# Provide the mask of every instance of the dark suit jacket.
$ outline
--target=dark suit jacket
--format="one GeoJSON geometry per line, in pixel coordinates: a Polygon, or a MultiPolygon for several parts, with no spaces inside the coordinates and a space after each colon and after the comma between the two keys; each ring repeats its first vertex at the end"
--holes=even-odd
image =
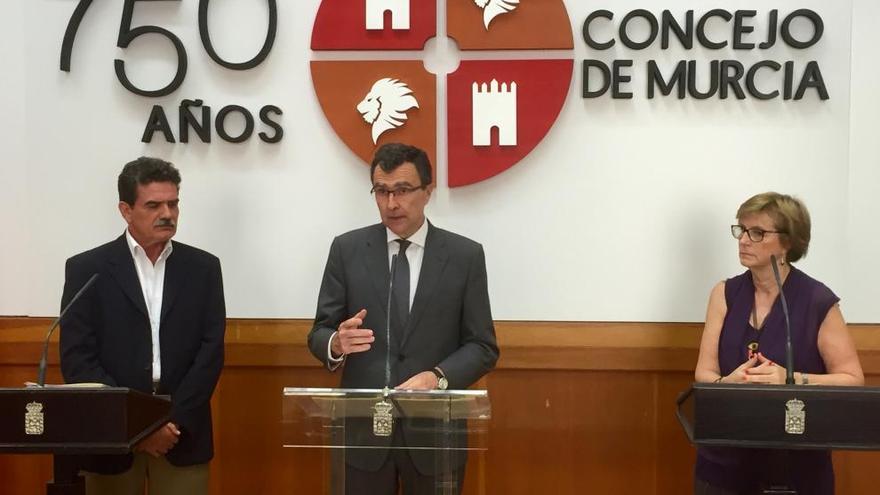
{"type": "MultiPolygon", "coordinates": [[[[181,431],[179,442],[166,456],[172,464],[181,466],[205,463],[213,457],[213,447],[210,399],[222,369],[224,352],[225,308],[220,263],[214,255],[174,241],[173,250],[166,262],[160,326],[161,379],[158,394],[170,394],[172,401],[171,421],[178,425],[181,431]]],[[[111,242],[73,257],[67,260],[62,308],[93,273],[101,273],[95,285],[88,289],[62,319],[60,338],[62,372],[66,383],[97,382],[110,386],[127,387],[148,393],[152,393],[152,339],[147,309],[131,253],[124,235],[111,242]]],[[[121,473],[131,467],[132,455],[120,456],[94,456],[84,461],[84,470],[103,473],[121,473]]]]}
{"type": "MultiPolygon", "coordinates": [[[[447,376],[450,389],[465,389],[494,367],[499,355],[489,303],[484,252],[481,245],[464,237],[435,227],[429,223],[420,275],[409,317],[402,338],[391,338],[391,388],[416,374],[439,366],[447,376]]],[[[381,223],[342,234],[333,241],[322,281],[314,326],[308,337],[311,352],[320,360],[327,363],[327,342],[340,323],[364,308],[368,311],[362,327],[374,330],[375,341],[369,351],[348,355],[342,369],[341,386],[345,388],[381,388],[385,386],[385,367],[388,344],[385,331],[389,281],[390,277],[386,229],[381,223]]],[[[348,457],[360,469],[374,470],[380,468],[388,454],[368,456],[349,451],[348,457]]],[[[433,473],[432,459],[410,451],[415,465],[423,473],[433,473]]],[[[388,437],[373,437],[371,431],[362,440],[388,444],[388,437]]],[[[410,423],[403,428],[405,438],[416,433],[410,423]]]]}

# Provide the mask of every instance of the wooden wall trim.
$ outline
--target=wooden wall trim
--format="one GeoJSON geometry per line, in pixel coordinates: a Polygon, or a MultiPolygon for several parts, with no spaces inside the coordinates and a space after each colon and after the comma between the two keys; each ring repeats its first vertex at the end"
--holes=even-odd
{"type": "MultiPolygon", "coordinates": [[[[596,370],[649,371],[689,371],[695,365],[702,323],[595,322],[557,322],[497,321],[496,328],[501,354],[498,369],[596,370]]],[[[226,366],[315,367],[319,366],[306,347],[306,336],[313,322],[305,319],[230,319],[227,326],[226,343],[226,366]]],[[[0,317],[0,365],[24,365],[37,363],[45,330],[52,320],[47,318],[0,317]]],[[[880,374],[880,325],[849,325],[867,374],[880,374]]],[[[50,347],[50,364],[58,364],[57,344],[50,347]]]]}

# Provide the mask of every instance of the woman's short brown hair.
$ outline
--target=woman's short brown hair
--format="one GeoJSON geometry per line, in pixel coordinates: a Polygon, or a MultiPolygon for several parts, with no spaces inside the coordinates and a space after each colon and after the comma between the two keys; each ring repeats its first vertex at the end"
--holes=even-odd
{"type": "Polygon", "coordinates": [[[745,201],[739,208],[736,215],[737,219],[756,214],[765,213],[773,220],[776,230],[783,232],[784,238],[787,242],[788,248],[786,260],[794,263],[806,255],[811,237],[811,222],[809,213],[802,201],[794,197],[774,192],[766,192],[754,196],[745,201]]]}

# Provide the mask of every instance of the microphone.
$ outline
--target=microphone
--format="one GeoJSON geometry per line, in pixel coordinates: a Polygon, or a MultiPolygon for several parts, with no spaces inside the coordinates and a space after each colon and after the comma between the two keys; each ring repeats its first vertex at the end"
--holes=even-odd
{"type": "Polygon", "coordinates": [[[775,279],[779,292],[779,296],[781,300],[785,322],[786,336],[786,384],[791,385],[795,384],[794,375],[793,351],[792,346],[791,328],[788,308],[786,299],[784,295],[782,282],[777,264],[777,259],[775,255],[771,255],[771,263],[775,279]]]}
{"type": "Polygon", "coordinates": [[[386,313],[386,352],[385,375],[385,388],[390,390],[391,384],[391,327],[391,318],[393,285],[396,271],[397,259],[398,255],[393,253],[391,261],[390,275],[388,291],[388,295],[386,313]]]}
{"type": "Polygon", "coordinates": [[[47,333],[43,348],[39,366],[37,385],[43,387],[45,383],[45,379],[47,364],[47,357],[49,342],[52,333],[59,324],[62,318],[65,314],[88,288],[98,279],[100,273],[94,273],[88,280],[79,290],[62,310],[58,317],[54,320],[47,333]]]}

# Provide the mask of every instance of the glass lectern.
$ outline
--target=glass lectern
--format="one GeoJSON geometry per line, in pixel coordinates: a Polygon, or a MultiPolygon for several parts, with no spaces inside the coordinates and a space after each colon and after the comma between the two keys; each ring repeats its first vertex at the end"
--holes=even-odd
{"type": "Polygon", "coordinates": [[[345,494],[345,477],[346,465],[369,469],[381,465],[392,450],[407,449],[416,468],[421,472],[434,475],[437,479],[435,494],[455,494],[459,483],[448,475],[462,469],[470,456],[472,465],[481,465],[487,448],[487,432],[491,409],[486,390],[404,391],[373,389],[285,388],[283,392],[283,436],[284,448],[322,449],[324,462],[324,495],[341,495],[345,494]]]}

